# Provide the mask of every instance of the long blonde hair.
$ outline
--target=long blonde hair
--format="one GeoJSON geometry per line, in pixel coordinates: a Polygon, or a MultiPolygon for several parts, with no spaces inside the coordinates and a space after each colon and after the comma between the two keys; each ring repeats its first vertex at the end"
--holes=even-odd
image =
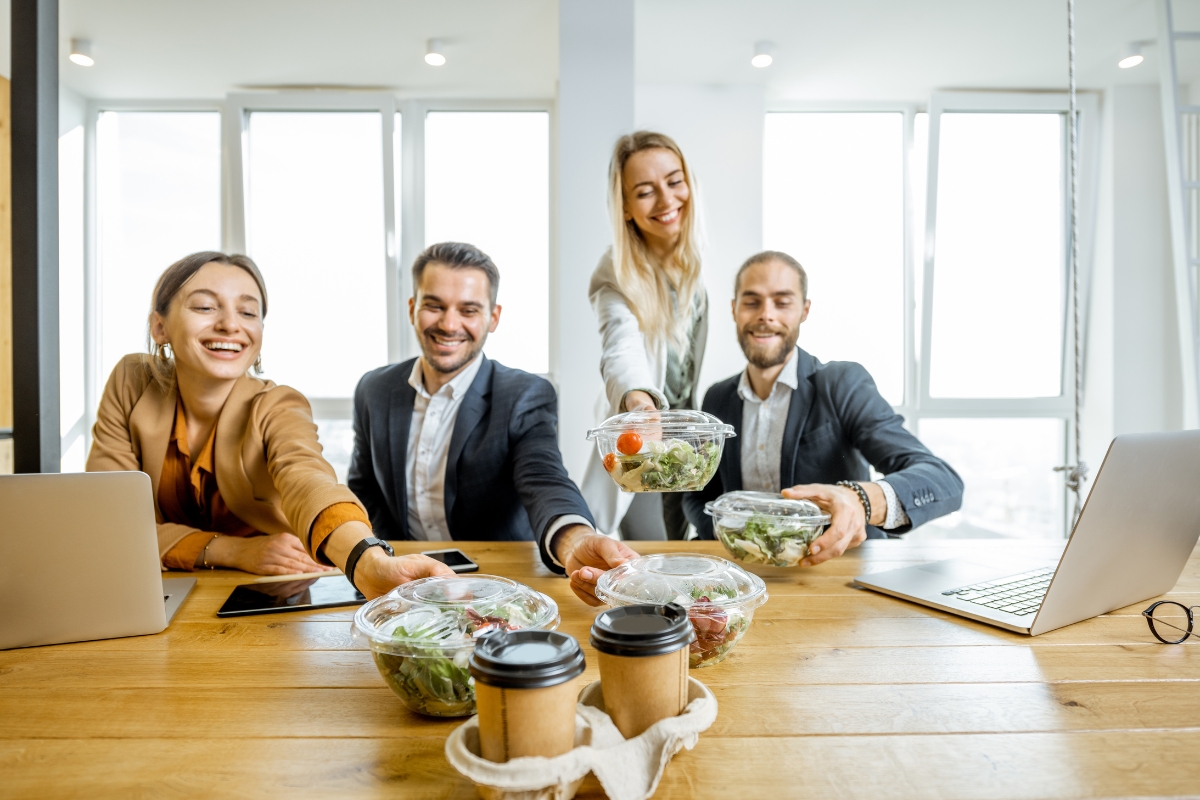
{"type": "Polygon", "coordinates": [[[652,344],[665,342],[681,352],[686,348],[689,328],[693,320],[693,304],[701,283],[701,239],[696,187],[681,149],[668,135],[648,131],[639,131],[621,137],[615,145],[609,168],[609,209],[613,232],[612,260],[618,287],[626,299],[643,333],[652,344]],[[632,154],[655,148],[667,149],[678,157],[689,189],[689,200],[684,207],[680,241],[665,263],[657,264],[647,246],[642,233],[633,220],[625,220],[624,168],[632,154]],[[674,287],[677,301],[672,305],[671,292],[674,287]]]}

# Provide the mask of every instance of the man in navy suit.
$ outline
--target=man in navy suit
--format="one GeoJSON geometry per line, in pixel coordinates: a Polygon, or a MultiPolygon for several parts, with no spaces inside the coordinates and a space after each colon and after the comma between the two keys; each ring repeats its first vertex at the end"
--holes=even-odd
{"type": "Polygon", "coordinates": [[[768,251],[749,258],[737,273],[732,308],[740,345],[749,363],[743,372],[711,386],[701,407],[737,429],[738,436],[725,451],[717,473],[703,491],[684,494],[684,511],[702,538],[713,538],[712,520],[702,512],[706,502],[732,490],[779,492],[789,498],[810,500],[831,516],[830,527],[813,543],[802,565],[813,566],[841,554],[866,539],[898,534],[960,508],[963,484],[956,472],[903,427],[903,420],[880,395],[869,373],[853,361],[823,363],[797,346],[800,326],[808,316],[807,277],[802,265],[785,253],[768,251]],[[869,463],[883,478],[870,482],[869,463]]]}
{"type": "Polygon", "coordinates": [[[464,540],[537,540],[542,560],[551,571],[572,573],[572,587],[585,601],[594,602],[593,583],[598,574],[635,556],[625,545],[595,532],[590,510],[564,468],[557,441],[557,403],[555,390],[546,379],[490,361],[482,352],[488,334],[498,327],[502,308],[496,303],[500,273],[490,258],[472,245],[449,242],[428,247],[412,267],[414,295],[409,301],[409,315],[423,352],[419,358],[373,370],[361,379],[354,397],[354,450],[347,483],[367,509],[377,538],[437,541],[464,540]]]}

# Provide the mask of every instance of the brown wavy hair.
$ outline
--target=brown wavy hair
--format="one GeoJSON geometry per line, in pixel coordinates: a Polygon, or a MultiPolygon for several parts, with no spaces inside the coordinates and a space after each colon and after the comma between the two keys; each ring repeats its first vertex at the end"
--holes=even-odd
{"type": "MultiPolygon", "coordinates": [[[[238,267],[250,275],[254,280],[260,292],[263,320],[267,314],[268,306],[267,292],[262,274],[253,260],[246,255],[221,253],[216,251],[200,251],[184,257],[170,266],[160,275],[152,294],[151,314],[147,321],[147,346],[152,357],[147,364],[155,382],[165,391],[172,389],[175,381],[175,366],[173,356],[166,356],[164,349],[154,342],[150,329],[150,320],[155,312],[165,319],[171,304],[182,288],[201,268],[210,263],[215,263],[238,267]]],[[[256,363],[255,372],[262,372],[256,363]]]]}

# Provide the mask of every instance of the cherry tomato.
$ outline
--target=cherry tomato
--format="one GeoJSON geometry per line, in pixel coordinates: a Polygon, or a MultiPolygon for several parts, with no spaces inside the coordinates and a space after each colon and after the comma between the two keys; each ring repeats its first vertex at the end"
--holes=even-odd
{"type": "Polygon", "coordinates": [[[643,440],[640,434],[632,431],[627,431],[619,436],[617,440],[617,450],[625,455],[633,455],[638,453],[641,449],[643,444],[643,440]]]}
{"type": "Polygon", "coordinates": [[[603,463],[606,471],[611,472],[617,464],[617,456],[613,453],[609,453],[604,456],[603,463]]]}

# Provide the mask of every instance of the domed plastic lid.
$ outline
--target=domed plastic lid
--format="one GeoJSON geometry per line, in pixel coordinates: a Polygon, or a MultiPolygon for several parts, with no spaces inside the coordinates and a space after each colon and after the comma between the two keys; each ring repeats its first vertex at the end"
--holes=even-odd
{"type": "Polygon", "coordinates": [[[825,525],[829,523],[831,518],[810,501],[789,499],[779,494],[747,491],[735,491],[726,493],[705,505],[704,512],[715,518],[726,516],[748,518],[752,516],[766,516],[795,521],[802,524],[825,525]]]}
{"type": "Polygon", "coordinates": [[[699,602],[725,607],[756,607],[767,601],[767,590],[764,581],[730,561],[719,557],[700,554],[661,554],[641,557],[604,573],[597,582],[596,596],[602,601],[615,606],[674,603],[687,608],[699,602]]]}
{"type": "Polygon", "coordinates": [[[727,438],[737,436],[733,426],[726,424],[714,415],[699,411],[687,410],[637,411],[618,414],[607,419],[598,427],[588,431],[587,436],[589,440],[606,433],[618,434],[629,431],[641,433],[660,433],[667,437],[688,433],[712,436],[719,434],[727,438]]]}
{"type": "Polygon", "coordinates": [[[355,636],[365,638],[377,648],[392,646],[416,646],[449,649],[473,647],[477,638],[488,632],[527,629],[553,630],[559,623],[557,604],[550,598],[524,585],[503,577],[479,574],[470,576],[432,577],[409,582],[362,606],[355,614],[353,629],[355,636]]]}

